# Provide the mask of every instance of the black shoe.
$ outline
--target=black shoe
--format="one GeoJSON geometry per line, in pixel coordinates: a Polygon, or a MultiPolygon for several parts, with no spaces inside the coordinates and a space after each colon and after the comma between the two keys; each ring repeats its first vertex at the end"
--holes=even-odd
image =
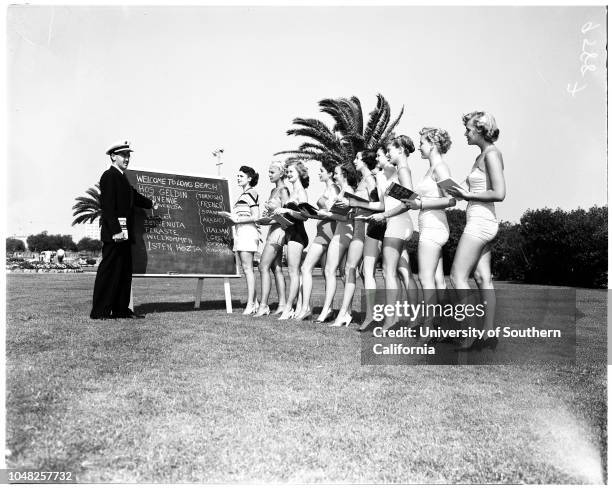
{"type": "Polygon", "coordinates": [[[129,319],[144,319],[145,317],[144,315],[140,315],[135,313],[131,310],[128,310],[127,312],[120,314],[114,315],[114,318],[129,319]]]}
{"type": "Polygon", "coordinates": [[[104,315],[96,316],[90,315],[90,319],[95,320],[109,320],[115,318],[112,316],[108,315],[104,315]]]}
{"type": "Polygon", "coordinates": [[[145,317],[145,315],[133,313],[129,314],[124,318],[133,319],[144,319],[145,317]]]}

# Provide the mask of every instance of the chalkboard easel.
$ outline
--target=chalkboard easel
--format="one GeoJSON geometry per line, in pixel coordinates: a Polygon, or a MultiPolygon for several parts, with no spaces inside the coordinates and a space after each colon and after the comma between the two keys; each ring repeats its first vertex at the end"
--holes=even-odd
{"type": "Polygon", "coordinates": [[[239,277],[237,256],[233,250],[234,234],[232,223],[219,215],[219,211],[231,211],[231,199],[227,178],[202,175],[180,175],[170,171],[139,169],[126,170],[126,177],[137,191],[151,199],[158,209],[153,212],[138,208],[134,211],[132,256],[133,260],[133,277],[196,278],[194,309],[200,307],[204,278],[223,278],[227,313],[232,313],[231,293],[229,279],[239,277]]]}

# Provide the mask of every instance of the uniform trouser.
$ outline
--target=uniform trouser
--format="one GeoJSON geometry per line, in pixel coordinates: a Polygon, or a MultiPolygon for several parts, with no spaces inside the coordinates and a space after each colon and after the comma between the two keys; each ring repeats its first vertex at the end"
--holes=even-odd
{"type": "Polygon", "coordinates": [[[93,299],[93,305],[90,317],[95,318],[106,316],[120,316],[128,313],[132,278],[132,264],[131,245],[129,241],[120,242],[104,242],[102,252],[102,259],[99,265],[94,286],[93,299]]]}

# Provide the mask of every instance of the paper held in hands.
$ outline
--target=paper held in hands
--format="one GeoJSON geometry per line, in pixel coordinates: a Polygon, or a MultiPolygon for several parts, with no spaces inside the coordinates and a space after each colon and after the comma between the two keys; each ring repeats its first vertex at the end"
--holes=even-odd
{"type": "Polygon", "coordinates": [[[118,220],[122,231],[126,240],[129,239],[127,225],[127,218],[123,217],[119,217],[118,220]]]}
{"type": "Polygon", "coordinates": [[[271,224],[274,220],[273,221],[272,217],[266,216],[259,218],[255,221],[256,224],[261,225],[267,225],[271,224]]]}
{"type": "Polygon", "coordinates": [[[339,206],[335,204],[328,210],[333,214],[344,216],[347,216],[351,210],[351,208],[347,206],[339,206]]]}
{"type": "Polygon", "coordinates": [[[272,221],[273,221],[280,224],[283,229],[285,229],[295,224],[296,223],[283,214],[276,214],[271,217],[272,221]]]}
{"type": "Polygon", "coordinates": [[[320,216],[318,214],[318,209],[312,205],[306,202],[304,202],[297,205],[300,212],[303,216],[309,218],[320,219],[320,216]]]}
{"type": "Polygon", "coordinates": [[[469,190],[463,185],[458,183],[451,178],[448,178],[442,181],[438,182],[437,183],[438,187],[446,191],[447,190],[454,187],[458,187],[462,189],[467,192],[469,190]]]}
{"type": "Polygon", "coordinates": [[[413,191],[397,183],[392,182],[387,189],[385,193],[387,195],[398,200],[404,199],[408,199],[408,200],[416,198],[418,195],[413,191]]]}
{"type": "Polygon", "coordinates": [[[344,197],[346,198],[353,199],[360,202],[369,202],[368,199],[358,196],[358,195],[347,192],[344,192],[344,197]]]}

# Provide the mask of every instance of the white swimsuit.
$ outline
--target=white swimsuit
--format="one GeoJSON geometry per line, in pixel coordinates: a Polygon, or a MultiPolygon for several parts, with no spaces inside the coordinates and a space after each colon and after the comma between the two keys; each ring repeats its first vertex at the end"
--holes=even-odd
{"type": "MultiPolygon", "coordinates": [[[[467,222],[464,233],[480,239],[486,243],[490,242],[496,235],[499,227],[495,211],[495,207],[494,202],[469,201],[466,211],[466,218],[467,222]]],[[[477,193],[486,191],[491,186],[488,186],[488,176],[485,169],[479,168],[479,160],[484,161],[484,153],[477,160],[467,179],[470,192],[477,193]]]]}
{"type": "MultiPolygon", "coordinates": [[[[407,209],[405,212],[387,219],[387,225],[384,237],[387,238],[396,238],[404,240],[409,240],[414,230],[413,223],[408,211],[407,209]]],[[[401,205],[401,201],[398,200],[385,194],[384,197],[385,212],[391,210],[401,205]]],[[[393,181],[394,182],[400,184],[397,173],[387,181],[389,187],[393,181]]]]}
{"type": "MultiPolygon", "coordinates": [[[[449,235],[449,227],[445,210],[443,209],[424,209],[419,212],[418,220],[419,230],[419,242],[425,241],[441,247],[448,241],[449,235]]],[[[414,190],[419,196],[427,198],[440,198],[445,197],[433,178],[433,168],[430,172],[426,173],[414,190]]]]}

